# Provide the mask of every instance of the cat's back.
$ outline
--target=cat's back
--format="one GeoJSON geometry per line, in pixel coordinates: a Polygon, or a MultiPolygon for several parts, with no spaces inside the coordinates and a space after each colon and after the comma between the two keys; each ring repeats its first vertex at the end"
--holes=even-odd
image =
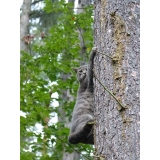
{"type": "Polygon", "coordinates": [[[79,115],[81,115],[89,113],[89,114],[93,113],[93,93],[86,91],[82,93],[77,96],[76,105],[75,103],[74,112],[73,110],[74,114],[72,115],[75,115],[73,118],[79,115]]]}

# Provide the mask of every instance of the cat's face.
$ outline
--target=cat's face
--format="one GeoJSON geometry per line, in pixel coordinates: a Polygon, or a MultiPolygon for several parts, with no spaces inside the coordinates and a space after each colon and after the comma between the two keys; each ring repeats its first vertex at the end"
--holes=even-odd
{"type": "Polygon", "coordinates": [[[77,78],[80,82],[84,80],[86,78],[87,74],[87,65],[84,65],[78,68],[74,68],[73,70],[77,73],[77,78]]]}

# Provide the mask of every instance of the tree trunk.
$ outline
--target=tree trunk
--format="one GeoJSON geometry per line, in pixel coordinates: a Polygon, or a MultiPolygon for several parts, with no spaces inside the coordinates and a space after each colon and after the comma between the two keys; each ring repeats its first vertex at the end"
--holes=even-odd
{"type": "Polygon", "coordinates": [[[140,114],[139,116],[140,108],[140,39],[140,24],[139,20],[140,16],[140,4],[139,0],[136,1],[130,0],[125,1],[121,0],[95,0],[95,13],[94,34],[95,46],[97,46],[97,53],[94,60],[94,82],[95,124],[95,128],[94,132],[95,136],[95,159],[103,158],[106,160],[140,160],[140,114]],[[108,92],[107,89],[111,91],[113,95],[108,92]]]}
{"type": "Polygon", "coordinates": [[[32,0],[23,0],[22,8],[21,8],[22,10],[20,18],[20,50],[22,50],[28,52],[28,45],[24,42],[23,38],[29,33],[29,14],[31,11],[31,4],[32,0]]]}

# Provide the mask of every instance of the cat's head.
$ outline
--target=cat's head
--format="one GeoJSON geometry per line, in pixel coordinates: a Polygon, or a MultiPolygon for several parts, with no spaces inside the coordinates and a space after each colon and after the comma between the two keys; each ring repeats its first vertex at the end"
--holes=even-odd
{"type": "Polygon", "coordinates": [[[78,67],[80,68],[74,68],[72,69],[76,72],[77,76],[77,79],[81,82],[86,78],[87,74],[87,65],[83,65],[83,66],[78,67]]]}

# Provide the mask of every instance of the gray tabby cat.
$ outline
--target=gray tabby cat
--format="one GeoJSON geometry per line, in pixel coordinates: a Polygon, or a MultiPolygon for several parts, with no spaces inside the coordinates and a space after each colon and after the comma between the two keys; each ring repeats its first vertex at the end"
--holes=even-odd
{"type": "Polygon", "coordinates": [[[73,70],[77,73],[77,78],[79,82],[79,88],[77,94],[76,104],[75,104],[72,116],[72,125],[70,130],[70,134],[68,140],[71,144],[83,143],[86,144],[94,144],[93,131],[93,126],[94,118],[93,111],[94,113],[93,106],[93,61],[96,51],[97,47],[93,47],[90,56],[89,65],[84,65],[77,68],[73,70]],[[91,123],[93,124],[88,124],[91,123]]]}

